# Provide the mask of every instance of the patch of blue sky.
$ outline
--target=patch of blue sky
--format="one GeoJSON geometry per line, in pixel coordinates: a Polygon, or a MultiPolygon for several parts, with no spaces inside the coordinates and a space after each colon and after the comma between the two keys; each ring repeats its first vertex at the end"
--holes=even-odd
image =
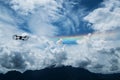
{"type": "Polygon", "coordinates": [[[79,24],[80,25],[76,24],[77,23],[73,21],[75,20],[70,19],[72,24],[70,26],[70,24],[66,26],[67,22],[63,21],[62,20],[54,23],[52,24],[56,26],[59,28],[59,32],[57,36],[61,36],[64,35],[65,36],[76,35],[85,34],[92,33],[95,31],[90,27],[92,26],[88,26],[88,23],[84,21],[80,20],[79,19],[79,24]]]}
{"type": "Polygon", "coordinates": [[[74,39],[70,39],[72,40],[63,40],[62,44],[68,44],[66,45],[72,44],[70,45],[77,44],[76,40],[74,39]]]}
{"type": "MultiPolygon", "coordinates": [[[[99,7],[101,2],[103,2],[103,0],[91,0],[93,1],[89,0],[74,0],[73,2],[78,4],[72,4],[73,6],[74,7],[66,6],[66,4],[63,4],[63,6],[64,10],[61,10],[61,13],[66,13],[65,11],[66,9],[69,13],[65,15],[63,14],[64,17],[60,18],[59,20],[54,22],[53,25],[57,26],[59,30],[58,34],[56,35],[59,36],[66,35],[64,36],[74,35],[85,34],[92,33],[95,31],[91,28],[90,24],[88,27],[88,23],[84,21],[83,20],[82,18],[87,15],[90,13],[88,12],[92,12],[90,11],[95,9],[95,8],[99,7]],[[84,11],[79,11],[82,9],[84,9],[84,11]]],[[[72,0],[68,0],[70,1],[72,0]]]]}
{"type": "Polygon", "coordinates": [[[32,33],[31,30],[30,30],[27,22],[20,24],[18,24],[19,28],[20,29],[28,33],[32,33]]]}
{"type": "Polygon", "coordinates": [[[82,6],[87,7],[85,8],[89,11],[90,10],[92,10],[99,7],[101,5],[99,4],[103,2],[103,0],[81,0],[81,2],[80,2],[82,6]]]}

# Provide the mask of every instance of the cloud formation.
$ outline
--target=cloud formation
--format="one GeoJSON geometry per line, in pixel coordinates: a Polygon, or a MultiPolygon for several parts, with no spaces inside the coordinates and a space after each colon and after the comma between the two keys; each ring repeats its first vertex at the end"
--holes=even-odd
{"type": "Polygon", "coordinates": [[[84,18],[86,20],[93,24],[93,28],[98,31],[104,31],[113,30],[117,28],[120,28],[120,22],[119,24],[120,18],[120,14],[119,13],[120,9],[119,4],[120,6],[120,1],[118,0],[113,0],[115,1],[109,0],[108,1],[106,0],[102,3],[103,7],[96,9],[84,18]]]}
{"type": "MultiPolygon", "coordinates": [[[[98,65],[97,64],[100,66],[101,64],[101,66],[97,68],[96,66],[94,69],[93,65],[91,70],[91,68],[88,68],[89,70],[94,72],[95,69],[95,71],[100,69],[100,71],[102,66],[104,68],[102,70],[103,73],[115,72],[119,72],[119,56],[116,56],[120,54],[119,49],[120,37],[118,35],[120,34],[119,32],[120,26],[119,21],[120,17],[119,12],[120,6],[119,8],[120,2],[119,0],[113,0],[115,1],[109,0],[105,0],[101,5],[103,6],[101,7],[96,9],[90,13],[85,17],[84,16],[84,20],[86,20],[92,24],[92,28],[98,32],[100,33],[98,34],[105,33],[105,35],[108,35],[106,36],[99,36],[97,40],[98,41],[94,40],[93,45],[95,45],[94,47],[99,49],[101,50],[97,50],[97,54],[100,55],[96,58],[98,62],[94,65],[98,65]],[[106,34],[106,32],[110,32],[108,31],[115,31],[115,34],[110,36],[109,35],[111,34],[106,34]],[[100,61],[102,61],[103,59],[104,63],[100,63],[100,61]],[[114,61],[115,59],[115,63],[114,61]],[[105,65],[106,64],[108,65],[105,65]]],[[[95,48],[94,52],[96,50],[95,48]]]]}
{"type": "Polygon", "coordinates": [[[84,17],[82,18],[90,24],[93,24],[89,26],[92,27],[95,31],[94,33],[86,35],[82,39],[75,41],[79,44],[75,45],[66,45],[62,44],[62,38],[58,41],[53,41],[50,36],[55,36],[59,30],[59,28],[51,23],[53,22],[58,21],[63,21],[62,23],[63,30],[65,27],[65,30],[70,31],[71,29],[76,32],[76,29],[82,19],[78,19],[84,16],[79,12],[84,10],[85,9],[79,10],[77,11],[76,15],[82,15],[82,16],[75,16],[74,12],[72,13],[73,8],[69,6],[77,5],[73,2],[69,3],[70,2],[66,2],[63,0],[58,0],[58,2],[54,0],[30,0],[32,1],[25,0],[25,3],[21,0],[8,0],[11,2],[8,2],[12,10],[16,11],[15,17],[12,13],[11,10],[10,10],[4,6],[1,5],[2,9],[0,11],[0,73],[5,73],[9,71],[16,70],[22,72],[26,71],[27,70],[39,70],[50,66],[55,65],[56,67],[61,65],[77,67],[81,67],[87,69],[92,72],[97,73],[115,73],[120,72],[120,64],[119,66],[120,61],[119,56],[120,50],[119,23],[119,16],[120,18],[119,12],[120,6],[119,8],[120,1],[118,0],[105,0],[102,4],[103,6],[94,10],[84,17]],[[17,41],[12,39],[12,36],[15,34],[21,35],[24,33],[31,37],[28,41],[17,41]],[[21,24],[27,23],[26,27],[31,31],[31,34],[26,31],[19,28],[21,28],[20,24],[21,24]],[[65,11],[65,13],[59,14],[61,13],[61,9],[65,11]],[[64,9],[63,5],[63,2],[65,7],[64,9]],[[72,25],[72,27],[69,26],[72,25]]]}
{"type": "Polygon", "coordinates": [[[53,0],[30,0],[32,1],[27,0],[23,1],[24,0],[10,0],[10,5],[13,5],[11,7],[16,11],[21,11],[21,13],[26,14],[33,12],[37,7],[44,6],[47,4],[51,3],[55,3],[55,1],[53,0]]]}

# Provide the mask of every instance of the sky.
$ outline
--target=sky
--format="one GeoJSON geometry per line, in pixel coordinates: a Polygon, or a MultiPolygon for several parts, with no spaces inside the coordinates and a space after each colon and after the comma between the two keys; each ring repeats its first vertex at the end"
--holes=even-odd
{"type": "Polygon", "coordinates": [[[40,70],[46,68],[50,66],[55,65],[55,67],[64,66],[80,67],[89,70],[90,72],[97,73],[107,74],[112,73],[120,73],[120,54],[119,56],[120,50],[120,38],[119,34],[120,26],[119,20],[120,22],[120,0],[98,0],[100,1],[94,0],[39,0],[0,0],[0,56],[0,73],[6,73],[14,70],[18,71],[22,73],[28,70],[40,70]],[[15,40],[12,39],[13,35],[26,35],[30,37],[27,41],[15,40]]]}

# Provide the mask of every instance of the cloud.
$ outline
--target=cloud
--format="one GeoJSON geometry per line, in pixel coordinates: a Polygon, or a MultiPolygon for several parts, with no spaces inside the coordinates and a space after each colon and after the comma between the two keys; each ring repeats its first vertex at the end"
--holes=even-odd
{"type": "Polygon", "coordinates": [[[37,9],[35,8],[38,7],[43,6],[50,3],[51,2],[55,3],[54,2],[54,0],[34,0],[28,1],[30,0],[23,0],[25,1],[21,0],[10,0],[10,4],[11,4],[13,9],[17,11],[20,11],[18,10],[23,11],[20,13],[27,14],[33,12],[33,10],[37,9]]]}
{"type": "Polygon", "coordinates": [[[98,31],[104,31],[113,30],[119,28],[120,28],[119,24],[120,25],[119,21],[120,19],[120,14],[119,13],[120,9],[119,4],[120,6],[120,1],[118,0],[113,0],[115,1],[109,0],[108,1],[106,0],[102,3],[103,7],[96,9],[84,18],[84,19],[93,24],[93,28],[98,31]]]}
{"type": "Polygon", "coordinates": [[[85,20],[92,24],[92,26],[91,27],[99,33],[97,34],[103,34],[103,35],[101,37],[100,35],[94,39],[93,40],[91,44],[92,44],[92,48],[94,52],[92,53],[96,53],[91,57],[95,57],[96,60],[92,63],[93,65],[86,68],[89,70],[93,72],[107,73],[118,72],[120,71],[119,68],[119,56],[118,56],[120,52],[119,51],[119,47],[120,39],[118,35],[120,34],[119,32],[120,26],[118,25],[120,25],[119,21],[120,17],[119,12],[120,6],[119,8],[120,2],[119,0],[113,0],[115,1],[110,0],[106,0],[102,3],[102,7],[96,9],[91,12],[85,17],[84,16],[84,20],[85,20]],[[110,31],[114,32],[114,35],[108,34],[107,33],[108,32],[112,32],[110,31]],[[117,60],[115,64],[114,61],[111,60],[117,60]],[[104,60],[104,63],[101,62],[104,60]],[[106,34],[104,34],[103,33],[104,33],[106,34]],[[101,71],[98,71],[99,70],[101,71]]]}
{"type": "MultiPolygon", "coordinates": [[[[31,17],[30,21],[34,22],[33,23],[29,23],[30,29],[33,27],[32,29],[33,29],[32,33],[29,33],[19,28],[23,26],[19,26],[17,22],[22,23],[20,22],[25,22],[26,19],[22,19],[21,15],[13,14],[6,6],[2,5],[0,5],[0,6],[2,9],[0,11],[0,56],[1,54],[0,61],[0,73],[5,73],[12,70],[16,70],[22,72],[23,72],[29,69],[34,70],[38,69],[42,69],[45,67],[46,67],[50,66],[56,62],[58,65],[63,60],[65,59],[59,59],[58,55],[62,57],[63,58],[66,56],[61,56],[65,54],[60,54],[62,50],[60,50],[58,46],[58,48],[55,48],[54,43],[49,41],[47,35],[53,35],[54,31],[54,28],[51,28],[52,25],[49,23],[43,18],[40,18],[42,19],[37,21],[39,22],[36,22],[36,19],[40,19],[39,18],[43,16],[41,16],[38,18],[38,16],[35,16],[40,14],[36,13],[35,15],[31,17]],[[12,39],[12,36],[16,34],[18,35],[22,35],[23,33],[27,33],[30,37],[30,38],[27,42],[21,41],[16,41],[12,39]],[[18,18],[18,15],[20,19],[16,19],[18,18]],[[60,53],[57,55],[55,54],[60,53]],[[45,38],[43,37],[47,37],[47,38],[45,38]],[[51,49],[52,47],[53,49],[53,50],[51,49]],[[39,32],[40,31],[42,32],[39,32]],[[35,33],[36,32],[38,33],[35,33]],[[53,51],[50,51],[51,50],[53,51]],[[55,53],[52,53],[53,52],[55,53]],[[19,61],[21,62],[18,62],[19,61]]],[[[41,13],[40,15],[41,15],[45,13],[41,13]]],[[[45,15],[47,15],[46,13],[45,15]]]]}
{"type": "MultiPolygon", "coordinates": [[[[35,70],[39,69],[39,70],[44,68],[55,64],[56,66],[62,64],[62,63],[66,58],[65,53],[63,50],[62,46],[58,46],[57,44],[52,41],[49,40],[47,34],[49,35],[53,35],[54,29],[55,28],[49,28],[52,26],[49,22],[48,24],[44,18],[41,18],[41,20],[38,20],[39,19],[37,15],[32,16],[31,20],[29,21],[33,21],[29,24],[30,28],[32,27],[33,31],[32,33],[28,33],[20,29],[15,20],[19,21],[19,19],[17,20],[13,14],[10,14],[10,10],[3,6],[0,7],[3,7],[0,12],[1,17],[0,18],[0,56],[0,73],[5,73],[9,71],[15,70],[18,71],[23,72],[27,70],[35,70]],[[17,41],[12,39],[12,36],[16,34],[19,35],[25,34],[29,34],[27,35],[31,37],[30,38],[29,40],[24,42],[25,41],[17,41]],[[36,33],[34,32],[38,32],[41,31],[41,33],[36,33]],[[37,18],[38,21],[39,22],[35,22],[37,18]],[[39,26],[40,23],[40,28],[39,26]],[[36,25],[35,27],[33,26],[36,25]],[[39,29],[41,30],[36,30],[39,29]],[[6,17],[3,17],[4,16],[6,17]],[[46,28],[48,29],[45,29],[46,28]]],[[[43,13],[39,14],[42,15],[43,13]]],[[[36,13],[36,14],[40,15],[37,13],[36,13]]]]}
{"type": "MultiPolygon", "coordinates": [[[[16,70],[22,72],[23,72],[27,70],[39,70],[50,66],[55,65],[56,67],[61,65],[77,67],[81,67],[87,69],[92,72],[97,73],[115,73],[120,72],[120,67],[119,65],[120,61],[119,57],[120,57],[119,53],[120,53],[119,20],[119,1],[117,0],[113,1],[111,0],[105,1],[102,3],[105,7],[101,7],[94,10],[84,17],[84,21],[85,20],[92,24],[91,26],[95,31],[94,33],[86,35],[81,39],[76,41],[79,44],[75,45],[66,45],[62,44],[62,38],[58,41],[53,41],[50,36],[55,36],[57,31],[59,31],[59,28],[55,28],[58,26],[53,25],[52,22],[57,21],[63,21],[63,26],[62,24],[63,29],[70,31],[70,29],[77,31],[75,30],[79,25],[79,21],[81,21],[81,16],[78,16],[82,10],[78,10],[76,13],[72,13],[73,9],[70,5],[71,4],[75,6],[75,4],[73,3],[65,2],[61,0],[60,3],[57,2],[53,0],[30,0],[32,1],[25,0],[25,3],[21,0],[10,0],[10,4],[12,8],[16,11],[16,14],[11,14],[9,10],[5,7],[0,10],[0,73],[5,73],[9,71],[16,70]],[[15,34],[21,35],[24,33],[29,35],[30,37],[28,41],[17,41],[12,39],[12,36],[15,34]],[[27,24],[27,28],[32,32],[30,33],[29,33],[21,29],[17,22],[19,22],[22,26],[22,22],[27,24]],[[61,11],[61,9],[66,10],[64,14],[59,14],[61,11]],[[66,8],[62,7],[63,2],[66,6],[66,8]],[[16,19],[16,15],[19,16],[19,19],[16,19]],[[57,8],[59,7],[60,9],[57,8]],[[28,14],[31,13],[33,14],[28,14]]],[[[83,17],[82,13],[81,14],[83,17]]],[[[56,37],[51,37],[54,38],[56,37]]]]}

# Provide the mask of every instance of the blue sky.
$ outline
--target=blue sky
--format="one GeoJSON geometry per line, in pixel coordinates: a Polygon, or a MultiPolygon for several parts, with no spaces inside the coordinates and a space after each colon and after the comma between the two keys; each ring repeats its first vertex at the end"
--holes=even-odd
{"type": "MultiPolygon", "coordinates": [[[[62,36],[64,35],[65,36],[84,34],[88,33],[92,33],[94,31],[91,27],[86,24],[89,24],[85,21],[83,21],[83,17],[87,15],[90,12],[96,8],[99,7],[99,6],[102,1],[102,0],[97,1],[95,0],[85,0],[87,1],[82,0],[82,1],[77,0],[73,2],[78,4],[72,5],[73,4],[69,4],[69,6],[67,6],[65,5],[69,3],[67,2],[62,4],[62,5],[64,8],[64,10],[62,10],[62,7],[60,12],[64,15],[61,17],[59,17],[59,19],[49,23],[55,25],[58,29],[56,34],[54,35],[62,36]],[[85,9],[82,12],[81,10],[80,12],[81,8],[85,9]],[[67,20],[68,22],[72,22],[68,24],[66,21],[63,20],[67,20]],[[70,31],[66,30],[69,29],[65,27],[70,27],[69,30],[70,31]],[[66,15],[63,14],[66,13],[66,15]],[[77,21],[74,20],[76,19],[77,21]],[[74,31],[73,29],[74,27],[74,31]],[[65,6],[67,7],[64,7],[65,6]],[[72,6],[74,7],[71,7],[72,6]],[[72,14],[69,14],[70,13],[72,14]],[[81,14],[83,15],[80,15],[81,14]],[[65,25],[67,26],[64,26],[65,25]]],[[[12,9],[10,5],[12,5],[7,3],[9,2],[5,1],[1,1],[1,6],[2,6],[7,9],[8,9],[7,12],[11,15],[14,20],[14,24],[18,26],[21,29],[27,32],[33,33],[32,32],[29,28],[29,18],[34,15],[31,14],[31,12],[28,12],[28,15],[21,15],[18,10],[18,12],[17,12],[13,9],[12,9]]]]}

